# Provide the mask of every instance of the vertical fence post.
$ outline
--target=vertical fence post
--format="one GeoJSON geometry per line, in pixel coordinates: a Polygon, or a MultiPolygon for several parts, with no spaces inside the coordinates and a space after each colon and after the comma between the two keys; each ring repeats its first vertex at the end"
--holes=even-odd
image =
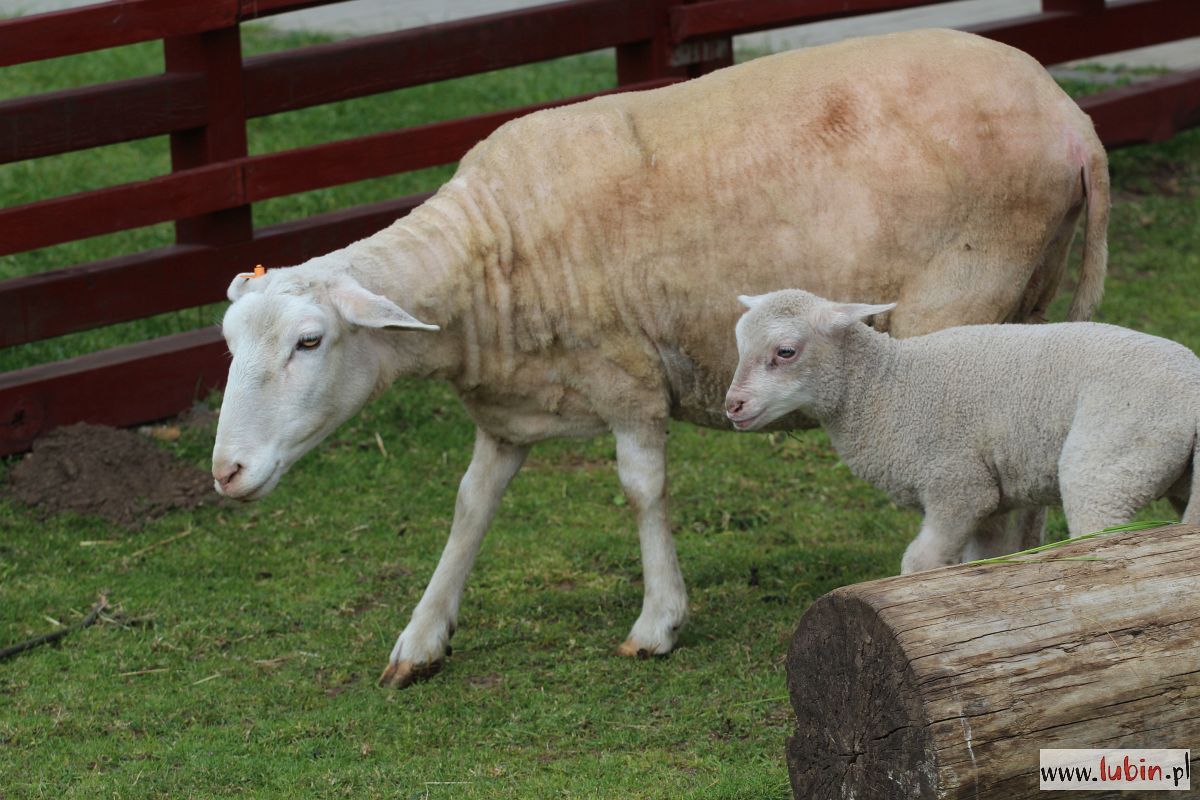
{"type": "Polygon", "coordinates": [[[670,31],[670,8],[682,4],[685,0],[645,0],[653,19],[653,39],[618,46],[617,51],[617,79],[620,86],[666,77],[687,77],[688,73],[686,66],[671,66],[672,46],[670,31]]]}
{"type": "MultiPolygon", "coordinates": [[[[717,34],[696,42],[680,42],[674,43],[673,59],[677,62],[687,61],[688,76],[696,77],[734,64],[733,39],[732,34],[717,34]]],[[[702,0],[683,0],[681,5],[702,2],[702,0]]]]}
{"type": "Polygon", "coordinates": [[[732,64],[733,60],[732,36],[725,34],[694,41],[675,42],[672,32],[672,10],[699,0],[646,0],[652,9],[654,33],[653,39],[617,47],[618,84],[622,85],[666,77],[695,77],[732,64]]]}
{"type": "MultiPolygon", "coordinates": [[[[164,39],[164,52],[167,72],[202,73],[206,81],[207,120],[205,126],[171,134],[172,169],[177,171],[247,156],[247,138],[239,25],[235,20],[230,27],[202,33],[164,39]]],[[[176,241],[181,244],[221,244],[249,240],[253,234],[251,207],[247,204],[175,222],[176,241]]]]}

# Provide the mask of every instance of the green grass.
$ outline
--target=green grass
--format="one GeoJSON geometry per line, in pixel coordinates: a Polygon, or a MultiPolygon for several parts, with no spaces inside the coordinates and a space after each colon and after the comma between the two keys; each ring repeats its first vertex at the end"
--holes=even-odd
{"type": "MultiPolygon", "coordinates": [[[[377,401],[293,469],[275,493],[256,505],[175,513],[132,534],[95,518],[65,516],[42,520],[10,501],[0,499],[0,645],[76,620],[102,590],[120,607],[114,619],[0,665],[0,798],[345,797],[634,797],[781,798],[789,796],[782,746],[791,721],[782,662],[792,627],[810,601],[837,586],[893,574],[919,519],[850,475],[818,431],[787,437],[737,435],[675,425],[671,434],[672,515],[693,618],[670,658],[631,662],[611,655],[640,611],[641,589],[636,533],[612,469],[612,438],[539,445],[509,493],[468,584],[452,658],[440,676],[402,692],[379,690],[373,683],[437,561],[472,438],[471,427],[448,388],[405,381],[377,401]],[[187,530],[192,534],[139,555],[132,554],[187,530]]],[[[1190,133],[1169,143],[1113,154],[1117,200],[1111,232],[1112,270],[1101,318],[1200,345],[1193,288],[1200,265],[1200,134],[1190,133]]],[[[612,81],[611,58],[591,56],[374,98],[254,124],[254,152],[603,87],[612,81]]],[[[109,149],[87,159],[0,170],[0,197],[6,205],[106,181],[105,169],[124,180],[166,170],[161,142],[109,149]]],[[[57,63],[5,73],[24,90],[155,70],[159,53],[146,47],[96,54],[71,71],[57,63]]],[[[447,175],[443,169],[269,204],[255,210],[260,223],[429,188],[447,175]]],[[[197,323],[195,311],[2,354],[8,367],[197,323]]],[[[113,237],[0,261],[0,276],[22,274],[120,251],[136,239],[113,237]]],[[[193,427],[171,450],[206,468],[213,430],[193,427]]],[[[278,47],[281,41],[253,33],[248,50],[278,47]]],[[[1065,533],[1060,513],[1051,522],[1052,538],[1065,533]]],[[[1157,505],[1144,518],[1171,517],[1157,505]]]]}

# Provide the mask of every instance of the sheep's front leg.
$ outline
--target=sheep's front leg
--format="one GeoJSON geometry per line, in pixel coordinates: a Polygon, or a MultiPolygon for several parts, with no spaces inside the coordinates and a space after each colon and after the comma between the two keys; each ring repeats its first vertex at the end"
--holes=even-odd
{"type": "Polygon", "coordinates": [[[618,474],[626,495],[636,512],[643,569],[644,595],[643,609],[629,636],[618,648],[618,655],[643,657],[668,653],[673,648],[677,635],[687,617],[687,596],[669,525],[666,490],[666,428],[615,431],[618,474]]]}
{"type": "Polygon", "coordinates": [[[449,639],[453,633],[464,586],[484,536],[507,487],[523,463],[529,448],[500,441],[477,427],[473,457],[459,487],[450,535],[432,578],[409,623],[400,635],[391,653],[389,662],[380,679],[380,685],[401,688],[438,671],[447,652],[449,639]]]}

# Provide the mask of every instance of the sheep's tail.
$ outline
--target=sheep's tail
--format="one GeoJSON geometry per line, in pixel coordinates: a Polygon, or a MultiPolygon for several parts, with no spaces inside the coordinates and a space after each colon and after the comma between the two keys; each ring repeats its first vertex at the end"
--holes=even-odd
{"type": "Polygon", "coordinates": [[[1181,515],[1181,522],[1200,526],[1200,429],[1198,429],[1193,445],[1192,468],[1192,475],[1189,498],[1185,508],[1181,515]]]}
{"type": "Polygon", "coordinates": [[[1108,257],[1107,234],[1110,206],[1110,191],[1107,158],[1102,147],[1097,144],[1096,149],[1082,158],[1081,174],[1087,209],[1085,220],[1082,266],[1079,282],[1068,315],[1070,321],[1088,320],[1102,297],[1108,257]]]}

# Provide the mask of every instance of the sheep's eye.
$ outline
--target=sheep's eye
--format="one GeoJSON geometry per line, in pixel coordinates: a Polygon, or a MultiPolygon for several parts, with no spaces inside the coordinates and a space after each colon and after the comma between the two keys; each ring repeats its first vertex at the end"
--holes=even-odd
{"type": "Polygon", "coordinates": [[[320,345],[322,338],[320,335],[305,335],[298,340],[297,349],[302,350],[310,350],[315,349],[320,345]]]}
{"type": "Polygon", "coordinates": [[[776,354],[780,359],[788,360],[793,358],[796,356],[797,352],[795,348],[786,346],[782,346],[777,349],[776,354]]]}

